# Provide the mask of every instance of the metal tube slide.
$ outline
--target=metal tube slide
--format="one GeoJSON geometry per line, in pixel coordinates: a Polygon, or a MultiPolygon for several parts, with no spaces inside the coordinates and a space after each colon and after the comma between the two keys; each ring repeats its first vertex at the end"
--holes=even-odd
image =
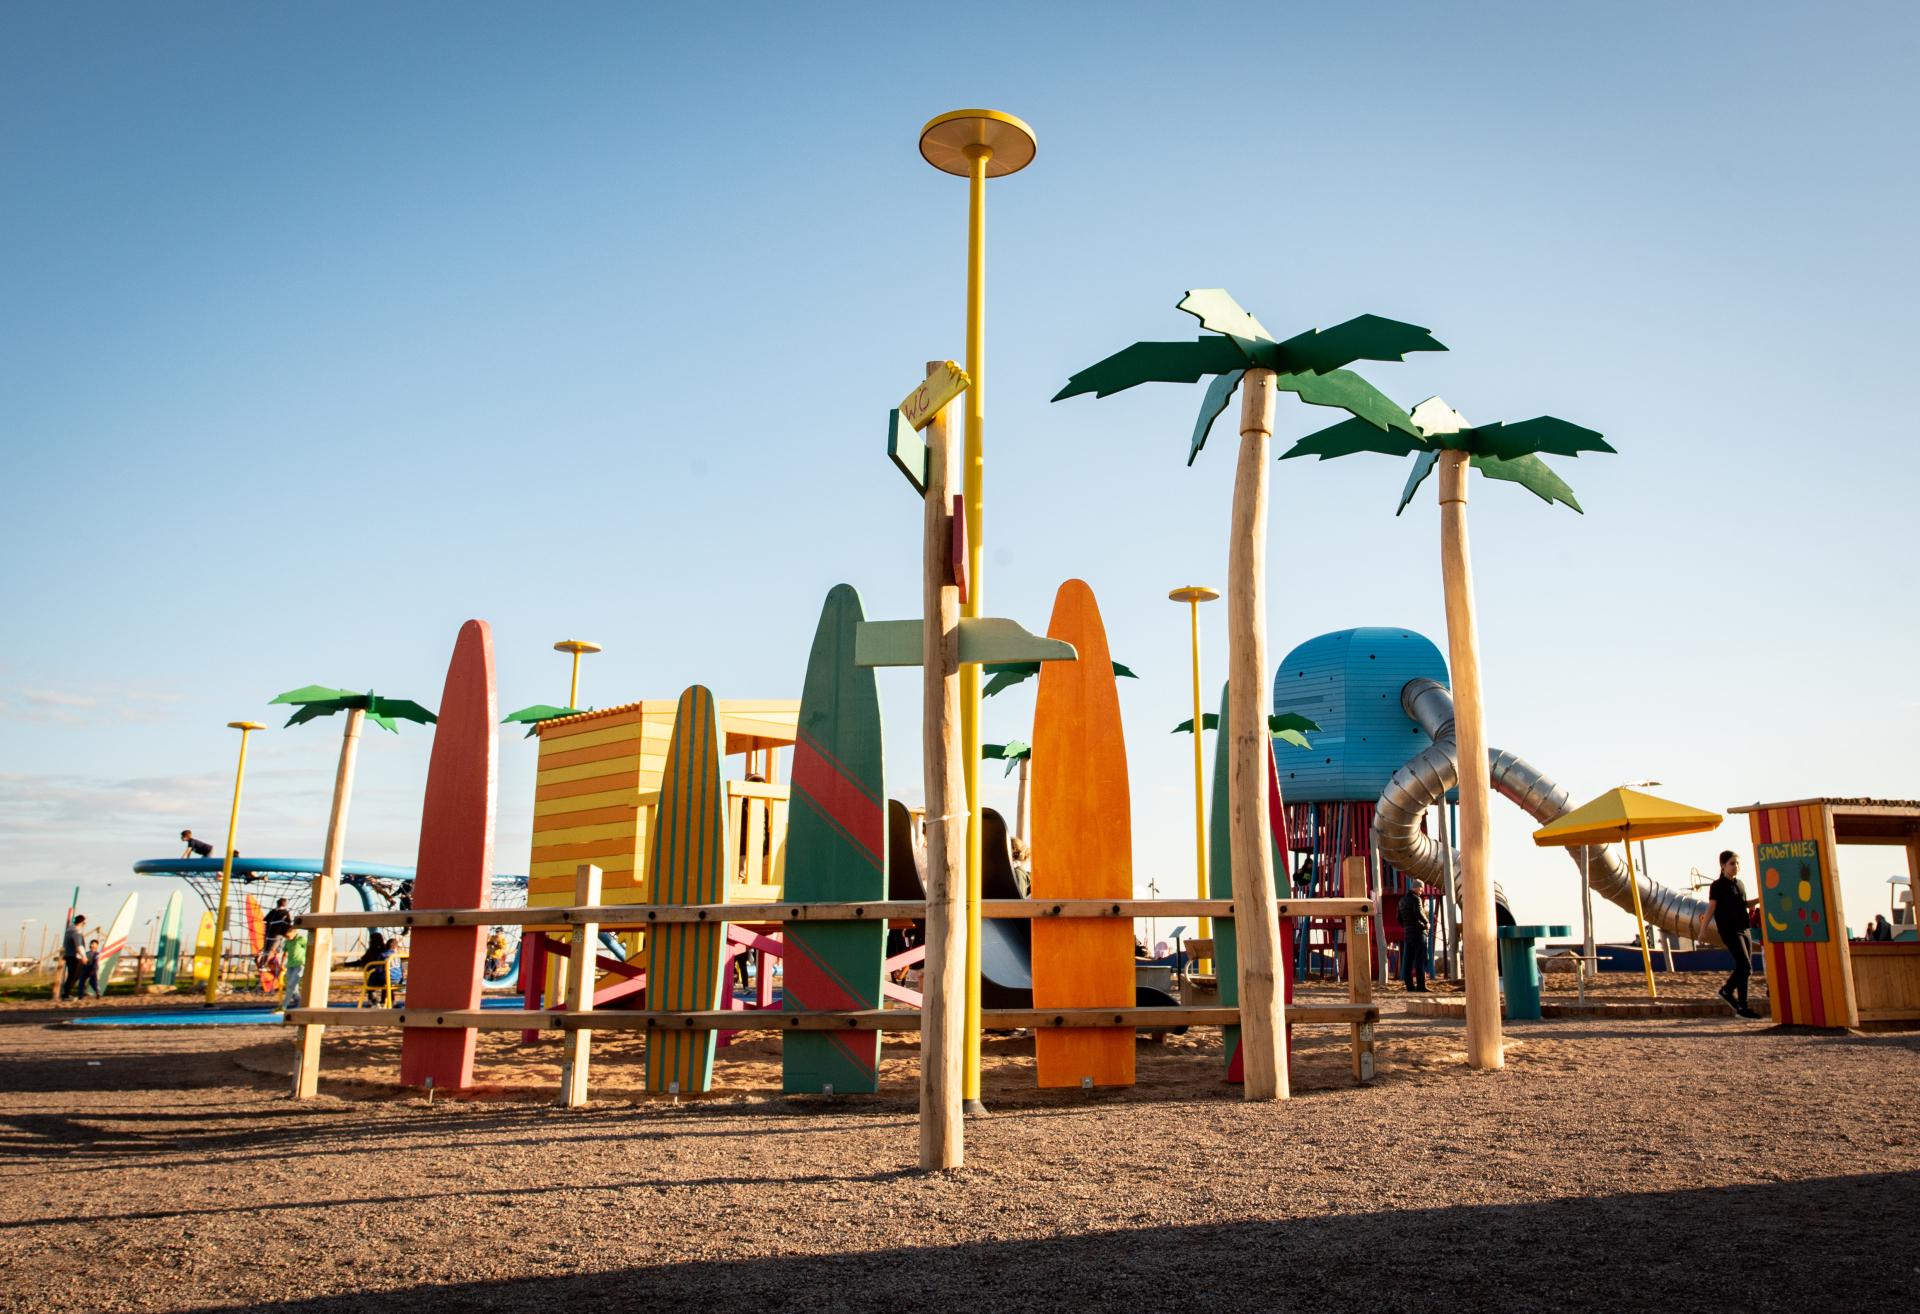
{"type": "MultiPolygon", "coordinates": [[[[1440,842],[1420,830],[1421,815],[1454,788],[1458,780],[1453,704],[1448,690],[1430,678],[1410,680],[1400,692],[1405,711],[1434,741],[1395,772],[1379,798],[1373,824],[1381,858],[1402,872],[1438,886],[1443,880],[1440,842]]],[[[1619,851],[1609,845],[1566,849],[1577,869],[1587,859],[1592,891],[1630,912],[1634,908],[1629,879],[1638,879],[1646,923],[1706,945],[1720,945],[1720,936],[1710,924],[1703,926],[1706,902],[1636,874],[1632,878],[1619,851]]],[[[1571,809],[1568,791],[1520,757],[1497,749],[1488,750],[1492,788],[1544,826],[1571,809]]]]}

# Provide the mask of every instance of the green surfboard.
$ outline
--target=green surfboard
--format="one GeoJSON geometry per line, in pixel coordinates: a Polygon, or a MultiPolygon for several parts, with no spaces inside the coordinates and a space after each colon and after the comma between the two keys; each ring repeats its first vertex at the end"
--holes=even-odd
{"type": "Polygon", "coordinates": [[[158,985],[173,985],[176,979],[180,949],[180,936],[182,916],[182,893],[177,890],[171,894],[163,912],[156,947],[154,982],[158,985]]]}
{"type": "MultiPolygon", "coordinates": [[[[657,808],[649,866],[650,902],[657,904],[719,904],[726,898],[726,817],[719,772],[721,753],[715,702],[708,688],[691,686],[679,698],[657,808]]],[[[722,972],[720,922],[664,924],[647,931],[645,959],[649,1012],[709,1011],[719,1007],[722,972]]],[[[689,1094],[710,1091],[717,1036],[714,1030],[657,1028],[649,1032],[646,1049],[646,1088],[651,1093],[689,1094]]]]}
{"type": "MultiPolygon", "coordinates": [[[[880,709],[874,668],[855,665],[855,633],[864,618],[859,595],[843,583],[828,593],[809,656],[797,725],[783,898],[787,902],[883,900],[888,889],[887,836],[880,709]]],[[[788,1011],[868,1010],[881,1007],[886,935],[884,922],[789,923],[785,942],[783,1008],[788,1011]]],[[[878,1090],[879,1032],[852,1029],[814,1032],[790,1031],[783,1034],[783,1089],[789,1093],[870,1093],[878,1090]]]]}

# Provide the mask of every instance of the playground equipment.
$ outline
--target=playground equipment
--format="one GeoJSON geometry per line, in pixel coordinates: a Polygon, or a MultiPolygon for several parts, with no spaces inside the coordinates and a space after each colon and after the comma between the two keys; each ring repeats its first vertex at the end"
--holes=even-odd
{"type": "Polygon", "coordinates": [[[1569,487],[1539,458],[1542,451],[1576,458],[1582,451],[1614,451],[1597,433],[1552,417],[1474,427],[1437,396],[1414,407],[1405,422],[1388,427],[1345,421],[1299,440],[1282,458],[1316,454],[1322,460],[1366,451],[1403,456],[1418,453],[1398,507],[1402,512],[1437,463],[1441,474],[1437,486],[1441,526],[1441,566],[1450,659],[1458,701],[1457,732],[1467,767],[1460,777],[1460,901],[1469,1065],[1479,1070],[1503,1066],[1495,954],[1495,899],[1488,858],[1490,778],[1482,766],[1487,756],[1481,701],[1477,624],[1466,517],[1468,467],[1494,478],[1516,482],[1551,504],[1557,501],[1579,510],[1569,487]]]}
{"type": "Polygon", "coordinates": [[[1278,954],[1268,818],[1268,754],[1265,607],[1266,508],[1269,454],[1277,390],[1293,391],[1305,402],[1348,410],[1360,424],[1420,433],[1394,403],[1359,376],[1341,368],[1357,360],[1401,360],[1410,351],[1444,350],[1425,329],[1371,315],[1278,342],[1222,289],[1190,290],[1177,305],[1217,336],[1176,343],[1140,342],[1073,375],[1054,400],[1089,392],[1102,396],[1149,381],[1190,381],[1213,374],[1192,435],[1190,465],[1237,387],[1242,390],[1241,443],[1234,490],[1229,545],[1229,687],[1237,692],[1223,729],[1233,746],[1231,851],[1236,901],[1247,923],[1241,970],[1248,1062],[1245,1094],[1250,1100],[1286,1097],[1286,1065],[1274,1059],[1283,1019],[1275,966],[1278,954]]]}
{"type": "MultiPolygon", "coordinates": [[[[1189,585],[1171,590],[1168,600],[1187,603],[1189,609],[1191,661],[1190,665],[1193,718],[1193,754],[1196,872],[1196,893],[1204,897],[1209,890],[1206,812],[1207,804],[1204,777],[1204,753],[1200,731],[1204,716],[1202,702],[1199,615],[1199,604],[1219,599],[1219,591],[1203,585],[1189,585]]],[[[1197,925],[1197,934],[1201,939],[1212,938],[1210,919],[1202,918],[1197,925]]]]}
{"type": "MultiPolygon", "coordinates": [[[[228,905],[237,831],[237,823],[249,739],[251,732],[266,728],[262,724],[249,721],[228,722],[228,727],[240,730],[241,736],[223,865],[215,920],[216,936],[227,926],[228,905]]],[[[210,1005],[216,1002],[220,973],[210,961],[206,979],[206,1002],[210,1005]]]]}
{"type": "MultiPolygon", "coordinates": [[[[860,1007],[816,1007],[807,996],[837,1004],[806,979],[803,959],[829,976],[871,973],[889,920],[933,920],[933,900],[828,900],[732,905],[725,874],[734,853],[719,800],[720,721],[712,695],[695,685],[678,700],[652,831],[646,904],[601,904],[597,866],[578,864],[574,905],[500,909],[484,906],[492,808],[481,783],[491,770],[491,672],[482,624],[470,621],[455,648],[429,772],[415,908],[385,912],[304,914],[297,924],[318,929],[397,924],[413,929],[413,979],[402,1007],[358,1009],[303,1007],[288,1014],[304,1036],[295,1093],[312,1094],[319,1056],[304,1047],[329,1024],[403,1027],[402,1082],[452,1091],[470,1083],[474,1033],[480,1028],[559,1029],[568,1036],[562,1100],[584,1100],[590,1034],[599,1029],[646,1030],[648,1089],[674,1095],[708,1088],[717,1031],[760,1029],[857,1040],[832,1054],[835,1059],[864,1059],[873,1031],[921,1029],[927,1018],[958,1014],[959,982],[929,968],[923,1009],[879,1007],[878,993],[844,999],[860,1007]],[[487,924],[551,925],[570,933],[567,1007],[556,1009],[479,1009],[479,929],[487,924]],[[798,989],[779,1011],[744,1012],[716,1007],[725,925],[740,916],[788,929],[789,979],[798,989]],[[643,978],[653,987],[647,1010],[600,1011],[592,988],[597,934],[602,929],[646,932],[643,978]],[[843,931],[830,959],[826,939],[794,932],[843,931]]],[[[1063,876],[1090,842],[1124,846],[1124,757],[1118,741],[1117,701],[1090,591],[1072,581],[1062,589],[1052,638],[1039,640],[1004,621],[953,634],[958,653],[1009,660],[1053,657],[1068,632],[1088,647],[1087,657],[1043,670],[1037,738],[1060,745],[1040,758],[1089,766],[1107,793],[1089,792],[1085,779],[1041,784],[1036,828],[1038,897],[983,902],[983,919],[1029,921],[1037,992],[1085,977],[1103,983],[1100,999],[982,1011],[985,1025],[1075,1039],[1102,1052],[1113,1034],[1128,1046],[1123,1068],[1090,1069],[1065,1046],[1070,1081],[1126,1079],[1134,1030],[1232,1024],[1236,1008],[1140,1008],[1131,980],[1134,917],[1208,914],[1231,926],[1235,910],[1229,900],[1133,901],[1129,884],[1088,897],[1047,895],[1048,868],[1063,876]],[[1110,740],[1079,754],[1062,735],[1110,740]],[[1105,822],[1105,839],[1086,828],[1091,814],[1105,822]]],[[[870,860],[892,843],[860,818],[878,816],[874,781],[857,764],[878,762],[879,715],[864,693],[872,666],[900,661],[896,622],[861,623],[851,589],[830,594],[823,618],[795,758],[802,821],[790,861],[814,861],[809,829],[836,823],[857,852],[864,890],[886,895],[887,868],[870,860]]],[[[1378,1011],[1364,1001],[1296,1010],[1294,1020],[1369,1026],[1378,1011]]],[[[819,1054],[803,1044],[785,1049],[789,1088],[823,1088],[819,1054]]],[[[1279,912],[1367,917],[1371,901],[1356,898],[1278,903],[1279,912]]],[[[959,1105],[958,1047],[948,1046],[950,1087],[936,1103],[959,1105]]],[[[1101,867],[1109,883],[1125,854],[1115,850],[1101,867]]],[[[327,966],[309,966],[324,1000],[327,966]]],[[[1044,1082],[1061,1085],[1058,1061],[1044,1082]]]]}
{"type": "Polygon", "coordinates": [[[1562,847],[1593,844],[1616,838],[1621,844],[1627,866],[1628,886],[1637,927],[1642,964],[1650,1000],[1657,998],[1643,905],[1632,865],[1632,841],[1644,841],[1656,837],[1705,832],[1717,829],[1723,819],[1720,814],[1649,796],[1620,786],[1569,812],[1533,834],[1537,845],[1562,847]]]}
{"type": "Polygon", "coordinates": [[[1849,942],[1838,874],[1839,845],[1883,845],[1904,848],[1910,881],[1920,874],[1920,801],[1824,797],[1784,803],[1758,803],[1729,809],[1749,816],[1771,1016],[1774,1023],[1834,1027],[1920,1020],[1920,941],[1849,942]]]}

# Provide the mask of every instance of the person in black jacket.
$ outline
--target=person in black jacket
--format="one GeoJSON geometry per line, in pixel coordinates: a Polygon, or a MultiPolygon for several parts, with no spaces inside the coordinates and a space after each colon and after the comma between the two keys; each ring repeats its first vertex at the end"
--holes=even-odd
{"type": "Polygon", "coordinates": [[[285,898],[280,898],[273,909],[266,914],[263,925],[263,947],[256,959],[256,967],[264,966],[280,948],[291,933],[293,919],[285,898]]]}
{"type": "Polygon", "coordinates": [[[1762,1015],[1748,1005],[1748,986],[1751,975],[1752,944],[1750,935],[1751,911],[1759,900],[1747,900],[1738,875],[1740,863],[1737,854],[1730,850],[1720,853],[1720,875],[1709,887],[1706,919],[1713,923],[1732,956],[1732,972],[1718,994],[1740,1017],[1757,1018],[1762,1015]]]}
{"type": "Polygon", "coordinates": [[[1425,885],[1417,879],[1409,879],[1408,887],[1399,900],[1397,908],[1398,918],[1403,933],[1401,977],[1409,992],[1427,992],[1425,965],[1427,953],[1427,936],[1429,921],[1424,895],[1425,885]]]}

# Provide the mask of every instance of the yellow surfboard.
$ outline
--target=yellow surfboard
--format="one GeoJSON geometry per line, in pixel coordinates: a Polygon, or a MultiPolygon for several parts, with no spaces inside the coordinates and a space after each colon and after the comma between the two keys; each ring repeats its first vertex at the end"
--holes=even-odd
{"type": "Polygon", "coordinates": [[[217,951],[217,938],[215,924],[215,913],[211,910],[205,910],[202,915],[195,941],[192,974],[194,982],[205,984],[211,975],[217,951]]]}

